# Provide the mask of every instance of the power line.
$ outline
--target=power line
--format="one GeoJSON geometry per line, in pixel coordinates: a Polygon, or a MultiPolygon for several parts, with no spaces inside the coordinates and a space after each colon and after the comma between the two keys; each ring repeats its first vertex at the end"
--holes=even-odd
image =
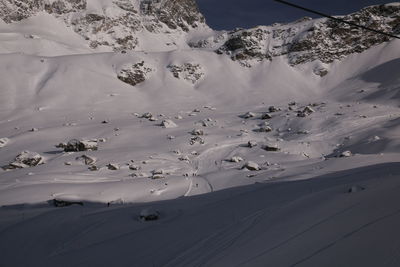
{"type": "Polygon", "coordinates": [[[338,18],[307,8],[285,1],[281,0],[273,0],[275,1],[284,4],[312,13],[340,22],[366,30],[380,34],[388,36],[394,38],[400,39],[400,37],[395,35],[377,30],[361,25],[338,18]]]}

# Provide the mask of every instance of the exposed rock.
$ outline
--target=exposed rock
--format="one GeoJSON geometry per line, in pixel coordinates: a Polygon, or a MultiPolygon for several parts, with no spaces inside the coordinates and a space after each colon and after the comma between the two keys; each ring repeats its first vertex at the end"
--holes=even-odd
{"type": "Polygon", "coordinates": [[[300,117],[304,117],[308,116],[316,111],[309,106],[306,106],[302,111],[298,111],[297,116],[300,117]]]}
{"type": "Polygon", "coordinates": [[[56,207],[64,207],[74,205],[79,205],[83,206],[83,202],[79,201],[70,201],[57,199],[53,199],[53,205],[56,207]]]}
{"type": "Polygon", "coordinates": [[[94,157],[89,156],[87,155],[84,155],[77,157],[76,160],[81,160],[83,161],[85,165],[94,165],[96,163],[97,159],[94,157]]]}
{"type": "Polygon", "coordinates": [[[158,220],[160,216],[160,213],[156,210],[152,208],[147,208],[145,209],[144,209],[140,212],[139,219],[143,221],[151,221],[158,220]]]}
{"type": "Polygon", "coordinates": [[[10,140],[7,138],[0,138],[0,148],[4,147],[8,144],[10,140]]]}
{"type": "Polygon", "coordinates": [[[178,127],[177,124],[175,124],[172,120],[166,119],[167,120],[163,120],[161,124],[162,127],[165,128],[174,128],[178,127]]]}
{"type": "Polygon", "coordinates": [[[61,143],[58,145],[56,145],[57,148],[61,148],[64,149],[65,152],[71,152],[90,151],[94,151],[98,150],[98,140],[82,140],[82,141],[75,139],[71,139],[67,144],[63,143],[61,143]]]}
{"type": "Polygon", "coordinates": [[[258,145],[256,141],[252,140],[248,141],[247,146],[251,148],[252,148],[258,145]]]}
{"type": "Polygon", "coordinates": [[[270,126],[266,125],[259,125],[261,126],[253,131],[258,132],[271,132],[273,130],[270,126]]]}
{"type": "Polygon", "coordinates": [[[309,134],[309,131],[305,130],[301,130],[297,131],[297,134],[309,134]]]}
{"type": "Polygon", "coordinates": [[[124,64],[118,73],[117,77],[122,81],[133,86],[134,86],[145,81],[148,76],[148,74],[152,72],[153,71],[151,67],[147,66],[144,61],[141,62],[133,64],[124,64]]]}
{"type": "Polygon", "coordinates": [[[264,113],[261,117],[262,121],[263,120],[271,119],[273,117],[268,113],[264,113]]]}
{"type": "Polygon", "coordinates": [[[95,165],[91,165],[87,168],[91,171],[97,171],[100,169],[95,165]]]}
{"type": "MultiPolygon", "coordinates": [[[[183,79],[193,84],[197,83],[205,74],[202,68],[199,64],[189,63],[185,63],[182,65],[174,65],[172,64],[168,66],[168,68],[172,73],[175,78],[179,79],[183,79]]],[[[193,111],[196,112],[200,112],[200,110],[198,111],[193,111]]]]}
{"type": "Polygon", "coordinates": [[[256,163],[251,161],[248,161],[242,168],[242,169],[246,169],[252,171],[257,171],[261,170],[260,166],[256,163]]]}
{"type": "Polygon", "coordinates": [[[193,129],[191,132],[192,135],[200,136],[204,135],[204,131],[200,129],[193,129]]]}
{"type": "Polygon", "coordinates": [[[137,165],[129,165],[129,169],[132,170],[136,171],[141,169],[141,167],[137,165]]]}
{"type": "Polygon", "coordinates": [[[342,152],[339,156],[340,157],[349,157],[353,156],[353,155],[351,151],[346,151],[342,152]]]}
{"type": "Polygon", "coordinates": [[[109,163],[107,166],[108,169],[111,170],[115,171],[120,169],[120,166],[118,164],[114,163],[109,163]]]}
{"type": "Polygon", "coordinates": [[[365,188],[361,186],[357,185],[353,185],[355,186],[350,187],[348,191],[348,193],[355,193],[365,190],[365,188]]]}
{"type": "MultiPolygon", "coordinates": [[[[239,61],[242,65],[251,67],[255,62],[267,60],[287,54],[288,60],[290,65],[296,65],[317,60],[323,63],[327,64],[331,63],[335,60],[340,60],[349,55],[355,53],[360,53],[375,45],[390,41],[389,37],[355,27],[329,19],[324,19],[312,20],[308,18],[293,23],[285,24],[278,24],[271,26],[259,26],[252,29],[239,29],[228,33],[226,37],[220,38],[219,42],[223,44],[216,48],[216,53],[229,55],[234,60],[239,61]]],[[[343,20],[368,27],[385,32],[396,34],[400,33],[400,5],[387,4],[367,7],[355,13],[341,17],[343,20]]],[[[323,76],[327,74],[327,69],[323,67],[317,67],[314,72],[318,75],[323,76]]],[[[207,48],[213,48],[210,44],[207,48]]]]}
{"type": "Polygon", "coordinates": [[[153,117],[152,113],[148,112],[147,112],[143,114],[139,117],[149,119],[153,117]]]}
{"type": "Polygon", "coordinates": [[[270,106],[268,109],[270,113],[281,111],[281,109],[277,107],[273,106],[270,106]]]}
{"type": "Polygon", "coordinates": [[[244,158],[242,158],[238,156],[233,156],[233,157],[229,159],[229,161],[234,163],[238,163],[244,160],[242,159],[244,158]]]}
{"type": "Polygon", "coordinates": [[[315,67],[313,71],[314,73],[315,74],[321,77],[323,77],[327,75],[329,71],[328,70],[326,66],[321,65],[316,67],[315,67]]]}
{"type": "Polygon", "coordinates": [[[166,177],[164,175],[160,174],[153,174],[151,178],[154,179],[163,179],[166,177]]]}
{"type": "Polygon", "coordinates": [[[153,39],[166,47],[173,45],[176,47],[175,40],[177,43],[181,35],[195,28],[201,27],[206,27],[204,17],[200,14],[195,0],[175,0],[171,1],[149,0],[122,0],[106,1],[109,3],[103,6],[102,10],[94,11],[87,9],[87,0],[0,0],[0,18],[9,23],[22,20],[35,15],[39,12],[46,12],[61,20],[69,26],[78,34],[88,41],[90,47],[94,49],[100,46],[109,47],[115,51],[127,52],[125,50],[139,49],[144,46],[140,37],[138,37],[138,33],[147,32],[153,33],[153,39]],[[175,32],[180,33],[174,35],[170,32],[175,32]]]}
{"type": "Polygon", "coordinates": [[[245,119],[253,118],[257,115],[256,114],[252,112],[248,112],[240,116],[241,117],[245,119]]]}
{"type": "Polygon", "coordinates": [[[3,167],[3,169],[8,170],[24,168],[33,167],[44,163],[44,161],[43,157],[39,154],[35,152],[25,151],[23,151],[15,158],[13,162],[12,162],[8,165],[3,167]]]}
{"type": "Polygon", "coordinates": [[[193,145],[197,143],[202,144],[202,145],[205,144],[204,138],[203,140],[200,136],[193,136],[195,137],[191,137],[190,140],[190,145],[193,145]]]}
{"type": "Polygon", "coordinates": [[[267,151],[273,151],[275,152],[280,150],[279,146],[276,144],[267,144],[262,147],[262,148],[267,151]]]}
{"type": "Polygon", "coordinates": [[[190,162],[190,158],[186,155],[184,156],[182,156],[178,158],[181,162],[182,161],[190,162]]]}
{"type": "Polygon", "coordinates": [[[161,179],[165,178],[165,171],[161,169],[157,169],[152,171],[152,177],[150,178],[155,179],[161,179]]]}

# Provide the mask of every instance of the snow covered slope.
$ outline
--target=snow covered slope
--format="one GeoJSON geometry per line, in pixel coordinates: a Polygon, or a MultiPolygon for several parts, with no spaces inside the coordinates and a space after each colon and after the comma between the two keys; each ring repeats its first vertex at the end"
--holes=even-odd
{"type": "MultiPolygon", "coordinates": [[[[98,51],[106,50],[111,51],[133,50],[158,51],[172,50],[187,47],[186,40],[198,32],[207,32],[211,31],[205,23],[204,17],[200,14],[194,0],[176,0],[172,1],[160,0],[155,1],[149,0],[118,0],[114,1],[108,0],[58,0],[54,1],[44,0],[0,0],[0,17],[6,24],[21,21],[35,17],[41,17],[45,16],[48,23],[44,28],[53,27],[52,19],[48,18],[47,13],[57,19],[57,23],[69,28],[85,39],[87,46],[98,51]]],[[[47,39],[47,35],[38,34],[37,38],[47,39]]],[[[48,49],[44,47],[42,54],[47,54],[48,49]]],[[[58,36],[62,37],[62,32],[58,32],[58,36]]],[[[32,29],[28,30],[32,33],[32,29]]],[[[54,52],[50,49],[50,53],[54,52]]]]}
{"type": "MultiPolygon", "coordinates": [[[[389,248],[397,231],[392,227],[398,223],[398,164],[400,157],[400,124],[399,93],[400,41],[364,32],[349,30],[328,20],[302,20],[286,25],[261,26],[254,29],[229,32],[215,32],[207,27],[193,0],[151,1],[34,0],[30,1],[0,0],[0,135],[0,231],[1,266],[89,266],[229,266],[264,266],[267,261],[273,266],[338,266],[348,262],[352,266],[396,266],[399,260],[397,243],[389,248]],[[145,207],[155,207],[161,220],[143,223],[138,218],[145,207]],[[373,240],[388,241],[371,253],[373,240]],[[78,206],[68,208],[54,207],[73,203],[78,206]],[[17,247],[26,257],[16,257],[17,247]],[[355,258],[346,253],[353,246],[355,258]]],[[[377,28],[398,33],[400,4],[392,4],[366,8],[345,18],[377,28]]]]}

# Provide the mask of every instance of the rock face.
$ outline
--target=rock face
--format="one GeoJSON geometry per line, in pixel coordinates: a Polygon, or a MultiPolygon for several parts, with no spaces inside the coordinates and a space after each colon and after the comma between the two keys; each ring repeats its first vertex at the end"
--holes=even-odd
{"type": "Polygon", "coordinates": [[[41,11],[45,11],[51,14],[55,14],[60,15],[73,12],[77,12],[86,9],[86,0],[58,0],[54,1],[36,0],[2,0],[0,3],[0,16],[6,23],[10,23],[15,21],[19,21],[27,18],[41,11]]]}
{"type": "Polygon", "coordinates": [[[189,63],[185,63],[181,65],[169,65],[168,68],[172,73],[175,78],[179,79],[183,79],[193,84],[197,83],[201,78],[205,75],[202,68],[199,64],[189,63]]]}
{"type": "Polygon", "coordinates": [[[124,65],[118,73],[117,77],[122,81],[133,86],[134,86],[145,81],[149,74],[150,72],[151,74],[152,70],[153,69],[146,65],[144,61],[141,62],[133,64],[130,64],[124,65]]]}
{"type": "Polygon", "coordinates": [[[180,35],[198,27],[206,27],[205,20],[199,11],[195,0],[115,0],[105,4],[101,4],[102,8],[91,8],[90,1],[84,0],[0,0],[0,18],[7,23],[19,21],[30,17],[40,12],[46,12],[62,20],[76,32],[86,39],[92,48],[96,48],[100,46],[106,46],[110,47],[115,51],[119,51],[140,48],[140,39],[138,36],[144,29],[152,34],[167,35],[172,42],[164,43],[165,46],[170,45],[174,45],[174,39],[178,40],[180,35]]]}
{"type": "MultiPolygon", "coordinates": [[[[234,60],[239,61],[242,65],[251,66],[253,62],[257,62],[265,60],[270,60],[275,57],[287,55],[289,64],[296,65],[317,60],[323,63],[330,63],[336,60],[340,60],[350,54],[362,52],[375,45],[388,41],[389,37],[354,27],[329,19],[323,19],[313,20],[310,18],[305,18],[293,23],[287,24],[277,24],[269,27],[265,26],[261,26],[251,29],[237,30],[229,33],[227,38],[215,52],[228,55],[234,60]]],[[[358,12],[342,17],[342,19],[378,30],[394,34],[400,34],[400,5],[396,4],[388,4],[384,5],[367,7],[358,12]]],[[[323,76],[327,74],[326,70],[318,71],[317,75],[323,76]]]]}
{"type": "Polygon", "coordinates": [[[200,23],[205,23],[205,19],[200,13],[195,0],[141,0],[141,10],[144,14],[149,15],[154,15],[158,20],[166,25],[171,29],[177,29],[179,28],[187,32],[190,28],[194,28],[198,27],[200,23]]]}
{"type": "MultiPolygon", "coordinates": [[[[168,51],[189,46],[196,48],[203,48],[227,55],[244,66],[250,67],[259,62],[282,56],[287,56],[288,62],[292,66],[315,61],[320,64],[313,70],[315,74],[322,77],[328,74],[329,69],[325,65],[354,53],[360,53],[374,46],[390,40],[387,36],[368,31],[329,19],[318,19],[314,20],[306,17],[295,22],[286,24],[275,24],[271,26],[261,26],[250,29],[239,29],[229,32],[213,32],[209,29],[194,0],[111,0],[107,1],[71,0],[0,0],[0,18],[8,24],[25,19],[35,15],[40,12],[46,12],[62,21],[85,39],[92,49],[103,48],[124,52],[126,50],[149,51],[168,51]],[[197,30],[202,30],[201,34],[189,34],[197,30]],[[208,36],[203,39],[197,39],[192,36],[208,36]]],[[[355,13],[340,18],[344,20],[396,35],[400,35],[400,7],[398,3],[367,7],[355,13]]],[[[184,79],[195,84],[204,74],[197,64],[171,65],[170,69],[175,77],[184,79]]]]}

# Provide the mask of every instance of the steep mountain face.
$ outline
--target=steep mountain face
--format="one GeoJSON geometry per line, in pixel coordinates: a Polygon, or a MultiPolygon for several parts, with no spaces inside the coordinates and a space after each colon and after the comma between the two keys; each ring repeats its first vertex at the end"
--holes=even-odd
{"type": "Polygon", "coordinates": [[[29,0],[25,1],[15,0],[0,0],[0,16],[6,23],[10,23],[22,20],[41,12],[46,12],[64,20],[66,24],[88,41],[91,48],[102,46],[111,47],[114,51],[129,50],[145,50],[140,40],[146,38],[145,42],[155,40],[158,46],[163,45],[163,51],[171,48],[185,46],[185,35],[191,30],[198,28],[207,28],[204,17],[200,13],[194,0],[133,0],[117,0],[104,3],[102,1],[88,0],[29,0]]]}
{"type": "MultiPolygon", "coordinates": [[[[192,44],[193,47],[214,48],[218,54],[225,54],[247,66],[251,66],[253,62],[258,62],[266,59],[270,60],[274,57],[288,55],[289,64],[296,65],[317,60],[323,63],[330,63],[336,60],[340,60],[349,54],[362,52],[375,45],[388,41],[389,37],[371,32],[329,19],[323,19],[313,20],[310,18],[305,18],[293,23],[287,24],[277,24],[269,27],[261,26],[251,29],[244,29],[238,30],[192,44]]],[[[358,12],[342,17],[344,20],[385,32],[396,34],[400,33],[400,4],[393,4],[367,7],[358,12]]]]}

